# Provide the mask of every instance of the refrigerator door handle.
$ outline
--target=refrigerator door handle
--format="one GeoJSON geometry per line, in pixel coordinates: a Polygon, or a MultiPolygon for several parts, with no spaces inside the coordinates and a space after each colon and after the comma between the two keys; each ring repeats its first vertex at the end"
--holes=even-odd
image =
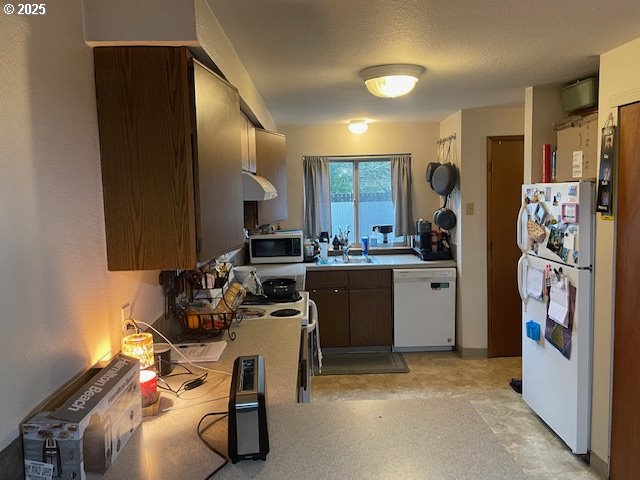
{"type": "Polygon", "coordinates": [[[527,204],[523,203],[520,208],[517,218],[516,225],[517,243],[518,247],[522,252],[526,252],[528,249],[528,239],[525,235],[525,231],[523,231],[523,227],[522,222],[523,213],[527,212],[528,215],[527,204]]]}
{"type": "Polygon", "coordinates": [[[518,261],[517,270],[517,274],[518,290],[522,301],[525,305],[528,300],[528,295],[526,291],[526,270],[528,263],[527,255],[524,252],[518,261]]]}

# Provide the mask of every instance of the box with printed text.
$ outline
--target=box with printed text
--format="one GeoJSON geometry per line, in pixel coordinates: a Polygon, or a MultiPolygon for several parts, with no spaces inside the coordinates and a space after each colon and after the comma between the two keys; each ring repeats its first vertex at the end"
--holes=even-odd
{"type": "Polygon", "coordinates": [[[41,409],[21,425],[24,454],[26,480],[41,480],[54,478],[84,480],[87,472],[104,473],[116,458],[141,422],[142,417],[139,381],[139,360],[118,354],[103,369],[93,368],[86,374],[93,373],[88,381],[68,385],[46,402],[41,409]]]}

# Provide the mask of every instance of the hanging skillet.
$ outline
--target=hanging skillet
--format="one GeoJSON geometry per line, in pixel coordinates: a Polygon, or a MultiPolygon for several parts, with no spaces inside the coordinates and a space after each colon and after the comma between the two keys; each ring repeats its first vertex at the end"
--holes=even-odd
{"type": "Polygon", "coordinates": [[[447,196],[451,193],[455,186],[457,178],[457,171],[455,166],[451,163],[446,163],[440,165],[435,169],[431,178],[431,186],[434,191],[440,195],[447,196]]]}
{"type": "Polygon", "coordinates": [[[447,207],[449,199],[448,195],[445,200],[445,204],[439,209],[434,213],[434,223],[439,227],[445,230],[449,230],[453,229],[456,225],[456,216],[454,212],[447,207]]]}
{"type": "Polygon", "coordinates": [[[433,174],[437,167],[441,165],[440,163],[435,162],[431,162],[427,165],[426,172],[426,179],[427,183],[431,183],[432,178],[433,174]]]}
{"type": "Polygon", "coordinates": [[[433,174],[437,167],[441,165],[443,154],[442,156],[443,144],[439,143],[438,148],[436,155],[436,162],[431,162],[427,165],[426,172],[426,179],[427,183],[431,184],[433,174]]]}

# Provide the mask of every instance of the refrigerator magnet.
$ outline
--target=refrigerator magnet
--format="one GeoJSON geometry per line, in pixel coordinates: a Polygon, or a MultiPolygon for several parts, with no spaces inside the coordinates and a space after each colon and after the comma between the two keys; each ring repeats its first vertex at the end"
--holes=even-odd
{"type": "Polygon", "coordinates": [[[562,223],[571,224],[578,223],[579,215],[579,205],[575,203],[565,203],[561,205],[562,217],[562,223]]]}

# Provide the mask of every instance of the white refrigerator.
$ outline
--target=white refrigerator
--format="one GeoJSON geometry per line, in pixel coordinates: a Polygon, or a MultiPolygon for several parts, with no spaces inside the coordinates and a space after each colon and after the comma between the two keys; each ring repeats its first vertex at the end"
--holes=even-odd
{"type": "Polygon", "coordinates": [[[588,453],[590,435],[593,331],[593,297],[594,221],[595,217],[594,184],[589,181],[522,185],[522,204],[517,221],[517,239],[519,247],[523,253],[518,263],[518,287],[522,301],[522,394],[524,402],[577,454],[588,453]]]}

